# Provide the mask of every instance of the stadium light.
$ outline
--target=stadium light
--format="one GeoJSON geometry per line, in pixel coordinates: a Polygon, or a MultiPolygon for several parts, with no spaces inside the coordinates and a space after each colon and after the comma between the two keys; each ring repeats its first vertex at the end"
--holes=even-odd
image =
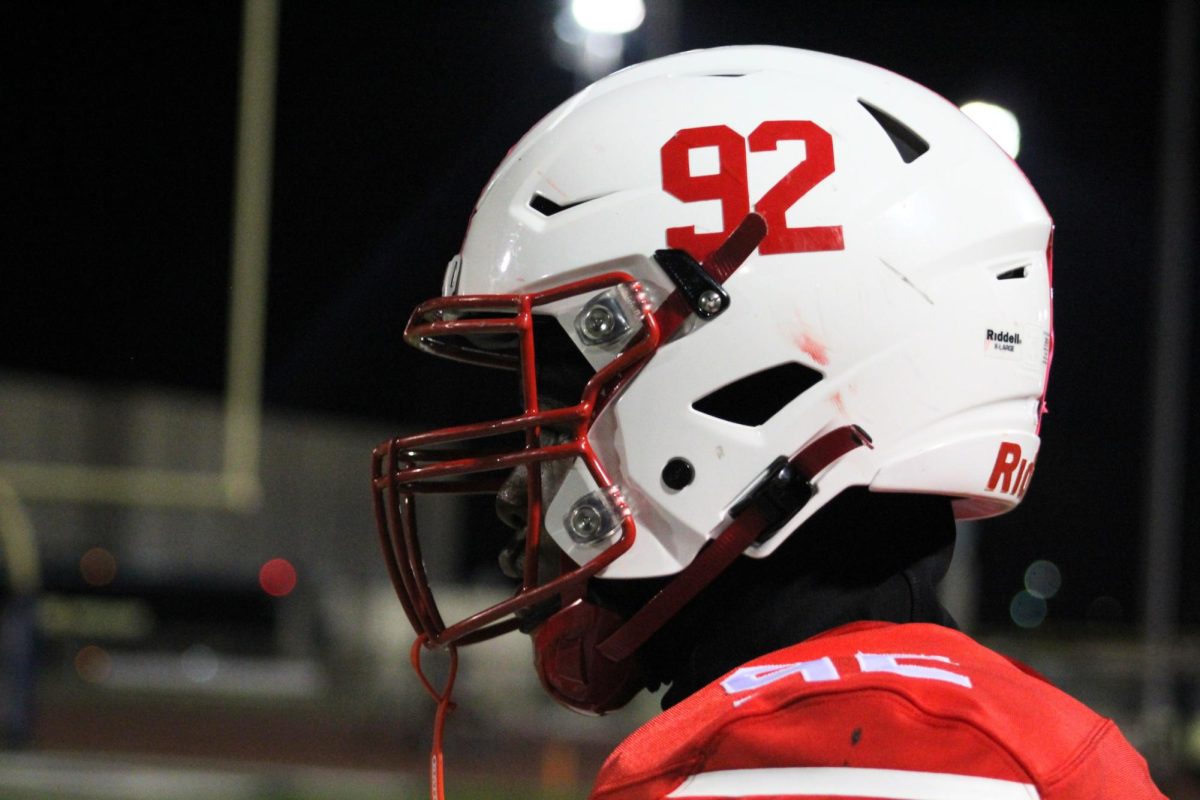
{"type": "Polygon", "coordinates": [[[643,0],[571,0],[571,13],[578,25],[584,30],[592,33],[625,34],[637,29],[642,23],[645,17],[645,6],[643,0]]]}

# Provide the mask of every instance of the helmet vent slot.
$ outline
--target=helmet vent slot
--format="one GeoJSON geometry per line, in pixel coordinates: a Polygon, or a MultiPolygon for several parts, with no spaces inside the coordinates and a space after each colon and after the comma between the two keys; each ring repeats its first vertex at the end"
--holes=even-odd
{"type": "Polygon", "coordinates": [[[1027,273],[1027,266],[1023,265],[1000,273],[996,276],[997,280],[1003,280],[1022,279],[1026,277],[1027,273]]]}
{"type": "Polygon", "coordinates": [[[539,193],[535,193],[530,199],[528,204],[531,208],[544,216],[549,217],[559,213],[599,198],[600,197],[591,197],[561,205],[539,193]]]}
{"type": "Polygon", "coordinates": [[[918,134],[891,115],[860,98],[858,102],[884,130],[902,159],[906,163],[911,163],[929,150],[929,144],[918,134]]]}
{"type": "Polygon", "coordinates": [[[543,195],[535,193],[529,201],[529,206],[543,215],[548,217],[565,210],[568,206],[561,206],[543,195]]]}
{"type": "Polygon", "coordinates": [[[717,390],[694,402],[691,407],[704,414],[737,424],[754,427],[764,424],[797,397],[822,380],[823,376],[820,372],[795,362],[788,362],[744,377],[717,390]]]}

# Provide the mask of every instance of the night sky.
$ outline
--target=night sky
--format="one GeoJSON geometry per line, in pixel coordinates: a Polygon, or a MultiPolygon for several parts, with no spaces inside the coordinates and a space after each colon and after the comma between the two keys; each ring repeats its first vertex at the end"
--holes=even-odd
{"type": "MultiPolygon", "coordinates": [[[[923,83],[956,103],[981,97],[1010,107],[1023,123],[1021,164],[1056,219],[1056,351],[1036,481],[1021,509],[985,527],[983,617],[1001,623],[1028,563],[1044,557],[1060,565],[1064,588],[1050,603],[1051,621],[1136,620],[1140,603],[1143,502],[1157,221],[1164,12],[1160,3],[1018,2],[702,2],[680,1],[675,43],[652,42],[635,32],[626,49],[630,61],[679,49],[739,43],[781,44],[826,51],[879,64],[923,83]]],[[[512,390],[506,377],[437,362],[403,347],[399,337],[413,304],[438,293],[444,264],[458,249],[469,211],[491,171],[524,130],[575,90],[576,78],[552,58],[554,2],[324,3],[284,0],[281,24],[266,380],[268,407],[415,426],[490,416],[487,394],[512,390]]],[[[146,384],[216,394],[223,390],[234,140],[241,10],[239,2],[6,3],[0,13],[4,60],[4,172],[10,200],[0,272],[0,372],[37,376],[64,376],[113,386],[146,384]]],[[[1192,523],[1182,559],[1184,620],[1200,622],[1200,591],[1185,584],[1200,562],[1192,523]]],[[[1188,434],[1189,469],[1185,519],[1197,518],[1199,432],[1193,423],[1188,434]]],[[[1197,386],[1198,358],[1178,387],[1197,386]]]]}

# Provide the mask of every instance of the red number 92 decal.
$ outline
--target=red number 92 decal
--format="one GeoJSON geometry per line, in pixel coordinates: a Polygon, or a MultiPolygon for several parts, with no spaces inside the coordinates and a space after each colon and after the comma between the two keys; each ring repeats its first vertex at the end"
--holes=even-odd
{"type": "Polygon", "coordinates": [[[721,244],[750,211],[747,170],[747,152],[775,150],[779,141],[804,141],[807,155],[756,202],[753,207],[765,220],[768,232],[758,248],[762,255],[837,250],[845,249],[841,225],[788,228],[785,214],[798,200],[835,170],[832,136],[812,121],[782,120],[762,122],[746,139],[726,125],[682,129],[662,146],[661,155],[663,190],[685,203],[717,199],[721,204],[723,230],[714,232],[697,232],[693,226],[667,228],[667,247],[683,249],[702,261],[721,244]],[[711,147],[717,148],[718,172],[693,176],[690,165],[690,150],[711,147]]]}

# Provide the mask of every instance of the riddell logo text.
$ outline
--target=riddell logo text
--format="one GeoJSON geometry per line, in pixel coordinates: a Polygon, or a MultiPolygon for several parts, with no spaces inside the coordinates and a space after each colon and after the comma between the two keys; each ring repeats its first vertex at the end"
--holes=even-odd
{"type": "Polygon", "coordinates": [[[986,332],[986,341],[992,343],[992,347],[997,350],[1001,350],[1011,352],[1015,352],[1015,348],[1022,344],[1020,333],[1011,333],[1004,331],[997,331],[989,328],[986,332]]]}
{"type": "Polygon", "coordinates": [[[993,469],[987,484],[987,490],[1005,493],[1023,498],[1034,469],[1034,463],[1022,457],[1022,449],[1017,443],[1001,442],[993,469]]]}

